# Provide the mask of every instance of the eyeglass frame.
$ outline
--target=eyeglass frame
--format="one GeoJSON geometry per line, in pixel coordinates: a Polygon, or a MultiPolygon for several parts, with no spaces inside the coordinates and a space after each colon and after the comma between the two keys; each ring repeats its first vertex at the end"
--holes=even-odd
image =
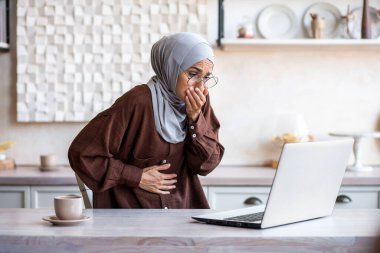
{"type": "MultiPolygon", "coordinates": [[[[211,77],[208,77],[206,81],[203,80],[206,78],[202,78],[196,82],[194,83],[200,83],[198,82],[202,81],[204,86],[208,89],[209,89],[216,86],[218,83],[218,77],[213,76],[212,72],[211,75],[210,73],[211,77]],[[207,85],[207,81],[211,80],[209,79],[214,79],[215,83],[213,86],[209,87],[207,85]]],[[[197,76],[199,76],[199,74],[192,76],[194,77],[189,77],[187,73],[185,72],[187,71],[185,71],[180,68],[180,69],[186,76],[188,78],[187,83],[190,87],[189,82],[192,78],[193,78],[197,76]]]]}

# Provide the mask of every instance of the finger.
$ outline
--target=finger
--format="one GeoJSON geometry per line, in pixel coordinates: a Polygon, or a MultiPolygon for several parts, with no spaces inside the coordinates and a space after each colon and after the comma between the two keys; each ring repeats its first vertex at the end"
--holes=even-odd
{"type": "Polygon", "coordinates": [[[151,167],[147,167],[143,169],[143,172],[146,172],[156,168],[156,166],[149,166],[151,167]]]}
{"type": "Polygon", "coordinates": [[[197,89],[195,90],[198,96],[202,102],[202,106],[206,101],[206,98],[203,93],[199,88],[195,88],[197,89]]]}
{"type": "Polygon", "coordinates": [[[177,174],[162,174],[162,178],[165,180],[168,180],[173,179],[177,177],[177,174]]]}
{"type": "Polygon", "coordinates": [[[187,111],[191,111],[195,110],[193,109],[188,96],[185,97],[186,101],[186,105],[187,111]]]}
{"type": "Polygon", "coordinates": [[[199,90],[197,87],[196,89],[192,91],[192,95],[196,103],[197,107],[198,108],[202,107],[203,103],[201,99],[198,94],[198,90],[199,90]]]}
{"type": "Polygon", "coordinates": [[[209,93],[209,91],[206,87],[203,91],[204,96],[207,96],[209,93]]]}
{"type": "Polygon", "coordinates": [[[188,90],[188,97],[191,104],[192,108],[194,111],[198,110],[198,106],[196,101],[194,97],[194,91],[188,90]]]}
{"type": "Polygon", "coordinates": [[[168,169],[168,167],[169,169],[171,165],[169,163],[167,164],[160,165],[155,167],[155,169],[159,171],[168,169]]]}
{"type": "Polygon", "coordinates": [[[164,180],[160,183],[163,185],[172,185],[178,182],[176,181],[178,180],[173,179],[171,180],[164,180]]]}
{"type": "Polygon", "coordinates": [[[154,191],[154,193],[166,195],[171,193],[169,191],[165,191],[159,190],[158,189],[154,191]]]}
{"type": "Polygon", "coordinates": [[[174,185],[162,185],[158,186],[158,189],[161,190],[167,190],[165,191],[171,190],[176,188],[176,186],[174,185]]]}

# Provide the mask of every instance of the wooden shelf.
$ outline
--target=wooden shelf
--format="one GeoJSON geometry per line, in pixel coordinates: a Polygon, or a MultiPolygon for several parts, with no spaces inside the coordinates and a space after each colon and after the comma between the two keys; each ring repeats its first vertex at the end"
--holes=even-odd
{"type": "Polygon", "coordinates": [[[376,40],[375,39],[367,40],[345,39],[297,39],[277,40],[255,39],[222,39],[221,44],[224,49],[239,50],[246,50],[253,49],[259,47],[274,47],[282,46],[297,47],[301,46],[328,47],[330,46],[336,48],[337,46],[348,47],[357,47],[376,48],[380,49],[380,39],[376,40]]]}

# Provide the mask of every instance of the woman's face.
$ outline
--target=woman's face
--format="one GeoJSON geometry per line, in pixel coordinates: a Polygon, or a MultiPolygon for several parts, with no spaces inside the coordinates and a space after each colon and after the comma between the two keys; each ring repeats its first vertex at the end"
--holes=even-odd
{"type": "Polygon", "coordinates": [[[204,95],[208,95],[208,89],[204,87],[203,81],[193,82],[193,80],[198,78],[193,78],[195,76],[200,77],[205,79],[211,75],[213,68],[213,64],[210,60],[206,59],[201,61],[200,61],[193,65],[183,72],[180,73],[177,80],[176,89],[176,95],[181,101],[185,102],[186,92],[188,89],[194,91],[196,87],[202,91],[204,95]],[[189,78],[192,78],[191,80],[189,82],[189,78]]]}

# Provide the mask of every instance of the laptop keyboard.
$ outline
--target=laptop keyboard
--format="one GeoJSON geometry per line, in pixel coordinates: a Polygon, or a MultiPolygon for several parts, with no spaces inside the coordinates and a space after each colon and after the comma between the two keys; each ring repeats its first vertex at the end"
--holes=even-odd
{"type": "Polygon", "coordinates": [[[250,222],[262,220],[264,212],[257,212],[259,213],[255,213],[244,215],[236,216],[234,217],[224,218],[224,220],[236,221],[243,222],[250,222]]]}

